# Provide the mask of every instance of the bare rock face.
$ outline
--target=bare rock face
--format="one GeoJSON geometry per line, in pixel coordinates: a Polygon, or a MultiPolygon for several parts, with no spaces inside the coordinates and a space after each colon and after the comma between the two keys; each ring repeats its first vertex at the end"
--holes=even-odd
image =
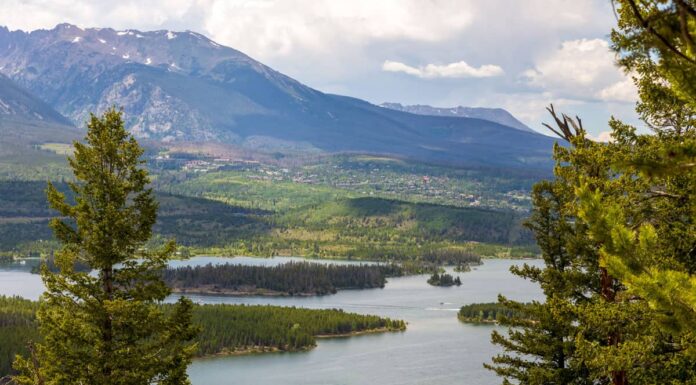
{"type": "MultiPolygon", "coordinates": [[[[177,84],[184,77],[216,78],[216,70],[221,63],[230,62],[249,67],[261,72],[273,71],[232,48],[223,47],[194,32],[177,33],[166,31],[143,32],[135,31],[117,31],[110,29],[83,29],[67,24],[62,24],[51,30],[41,30],[28,33],[0,28],[0,70],[19,84],[41,97],[77,125],[83,124],[89,116],[89,112],[101,112],[114,105],[123,106],[127,123],[135,135],[142,138],[154,138],[168,140],[209,140],[224,139],[233,136],[214,132],[214,122],[198,110],[197,106],[179,95],[191,91],[206,93],[206,84],[201,84],[193,90],[185,90],[185,84],[177,84]]],[[[229,91],[230,100],[237,102],[236,110],[243,113],[263,111],[262,107],[238,94],[229,91]]]]}
{"type": "MultiPolygon", "coordinates": [[[[263,151],[355,152],[385,154],[442,164],[506,167],[551,167],[551,138],[508,126],[495,119],[484,120],[465,117],[417,115],[380,107],[361,100],[319,92],[264,65],[237,50],[223,46],[195,32],[116,30],[105,28],[84,29],[68,24],[61,24],[50,30],[12,31],[0,26],[0,73],[37,98],[79,127],[83,127],[91,112],[99,113],[112,106],[123,108],[127,126],[136,137],[169,142],[211,142],[232,143],[263,151]]],[[[0,95],[0,111],[9,110],[8,100],[0,95]]]]}

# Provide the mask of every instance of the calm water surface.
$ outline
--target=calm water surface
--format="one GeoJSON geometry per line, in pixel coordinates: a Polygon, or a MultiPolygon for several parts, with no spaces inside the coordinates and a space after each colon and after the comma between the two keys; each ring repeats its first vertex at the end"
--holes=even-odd
{"type": "MultiPolygon", "coordinates": [[[[526,301],[542,298],[540,290],[535,286],[510,274],[508,270],[511,265],[523,263],[515,260],[486,260],[483,265],[468,273],[460,273],[463,286],[446,288],[432,287],[426,283],[426,275],[390,279],[384,289],[342,291],[334,295],[319,297],[253,297],[189,296],[197,303],[267,304],[313,308],[340,308],[350,312],[365,313],[406,320],[409,324],[406,332],[388,333],[337,339],[320,340],[317,347],[309,352],[211,358],[194,361],[189,370],[193,385],[241,384],[247,385],[347,385],[448,384],[493,385],[501,382],[481,365],[499,350],[490,343],[490,334],[494,327],[486,325],[469,325],[458,322],[455,312],[464,304],[495,301],[499,293],[514,299],[526,301]]],[[[19,295],[33,299],[37,299],[43,289],[38,276],[29,274],[31,267],[27,265],[0,266],[0,294],[19,295]]],[[[241,257],[233,258],[197,257],[187,261],[174,261],[173,265],[195,265],[211,263],[238,263],[264,265],[274,265],[297,259],[285,258],[262,259],[241,257]]],[[[541,261],[533,260],[525,263],[540,265],[541,261]]]]}

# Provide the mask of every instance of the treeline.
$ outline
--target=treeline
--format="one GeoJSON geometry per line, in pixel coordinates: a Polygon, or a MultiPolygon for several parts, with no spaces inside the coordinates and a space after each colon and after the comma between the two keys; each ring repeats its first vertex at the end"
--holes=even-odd
{"type": "MultiPolygon", "coordinates": [[[[269,306],[221,305],[195,305],[194,310],[194,322],[202,328],[197,340],[198,346],[197,356],[271,350],[292,351],[308,349],[316,345],[316,336],[331,336],[374,331],[396,331],[405,330],[406,324],[402,321],[370,315],[362,315],[334,309],[306,309],[290,307],[269,306]]],[[[40,340],[35,314],[40,303],[16,297],[0,296],[0,379],[12,372],[12,364],[16,354],[27,354],[27,343],[40,340]]]]}
{"type": "Polygon", "coordinates": [[[458,317],[460,321],[470,323],[495,323],[504,318],[510,318],[523,319],[528,318],[524,313],[518,310],[507,307],[500,303],[476,303],[462,306],[458,313],[458,317]]]}
{"type": "Polygon", "coordinates": [[[204,266],[169,268],[162,272],[163,279],[174,291],[231,294],[258,294],[317,295],[332,294],[341,289],[384,288],[387,276],[401,276],[404,270],[396,264],[382,265],[345,265],[302,262],[291,262],[275,266],[254,266],[235,264],[209,264],[204,266]]]}
{"type": "Polygon", "coordinates": [[[481,256],[473,253],[471,251],[453,247],[445,247],[443,248],[428,248],[422,252],[422,260],[439,265],[454,265],[458,266],[463,265],[481,265],[481,256]]]}

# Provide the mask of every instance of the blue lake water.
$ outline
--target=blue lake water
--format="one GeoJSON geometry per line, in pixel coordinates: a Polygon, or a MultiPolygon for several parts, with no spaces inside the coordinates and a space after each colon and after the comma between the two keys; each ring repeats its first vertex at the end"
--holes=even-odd
{"type": "MultiPolygon", "coordinates": [[[[196,360],[188,369],[193,385],[239,384],[260,385],[280,384],[297,385],[355,385],[370,384],[389,385],[404,384],[421,385],[446,383],[451,384],[491,385],[500,383],[499,379],[482,367],[499,350],[490,343],[490,334],[495,327],[487,325],[471,325],[460,323],[455,316],[458,308],[464,304],[495,301],[499,293],[523,302],[543,298],[538,287],[509,273],[510,265],[525,263],[540,265],[542,261],[485,260],[484,264],[467,273],[452,273],[461,277],[463,286],[446,288],[429,286],[425,275],[391,278],[384,289],[355,290],[341,291],[334,295],[318,297],[238,297],[191,295],[192,300],[199,303],[267,304],[313,308],[339,308],[349,311],[402,319],[409,323],[406,332],[367,335],[347,338],[320,340],[316,348],[308,352],[208,358],[196,360]]],[[[37,299],[43,289],[38,276],[30,274],[30,264],[14,265],[0,266],[0,294],[19,295],[33,299],[37,299]]],[[[233,258],[197,257],[186,261],[174,261],[172,265],[192,265],[212,263],[238,263],[264,265],[272,265],[300,259],[279,257],[267,259],[239,257],[233,258]]],[[[338,263],[357,263],[345,261],[338,263]]]]}

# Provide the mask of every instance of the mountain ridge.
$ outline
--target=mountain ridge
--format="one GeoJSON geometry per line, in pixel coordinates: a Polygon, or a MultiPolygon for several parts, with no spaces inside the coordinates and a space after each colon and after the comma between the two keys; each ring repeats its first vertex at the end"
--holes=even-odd
{"type": "Polygon", "coordinates": [[[225,47],[195,32],[116,30],[108,28],[81,28],[68,24],[60,24],[51,30],[13,31],[0,27],[0,72],[39,97],[78,126],[82,125],[90,112],[98,113],[114,105],[123,107],[127,126],[136,137],[161,142],[218,142],[244,146],[251,138],[269,143],[298,143],[326,152],[361,152],[393,155],[431,162],[473,166],[550,167],[552,139],[489,121],[474,118],[429,116],[389,110],[355,98],[329,94],[313,89],[271,68],[232,48],[225,47]]]}
{"type": "Polygon", "coordinates": [[[428,105],[419,104],[413,105],[404,105],[400,103],[386,102],[379,105],[385,108],[422,115],[459,117],[476,118],[494,122],[528,132],[537,133],[516,118],[509,112],[502,108],[468,107],[463,106],[449,107],[435,107],[428,105]]]}

